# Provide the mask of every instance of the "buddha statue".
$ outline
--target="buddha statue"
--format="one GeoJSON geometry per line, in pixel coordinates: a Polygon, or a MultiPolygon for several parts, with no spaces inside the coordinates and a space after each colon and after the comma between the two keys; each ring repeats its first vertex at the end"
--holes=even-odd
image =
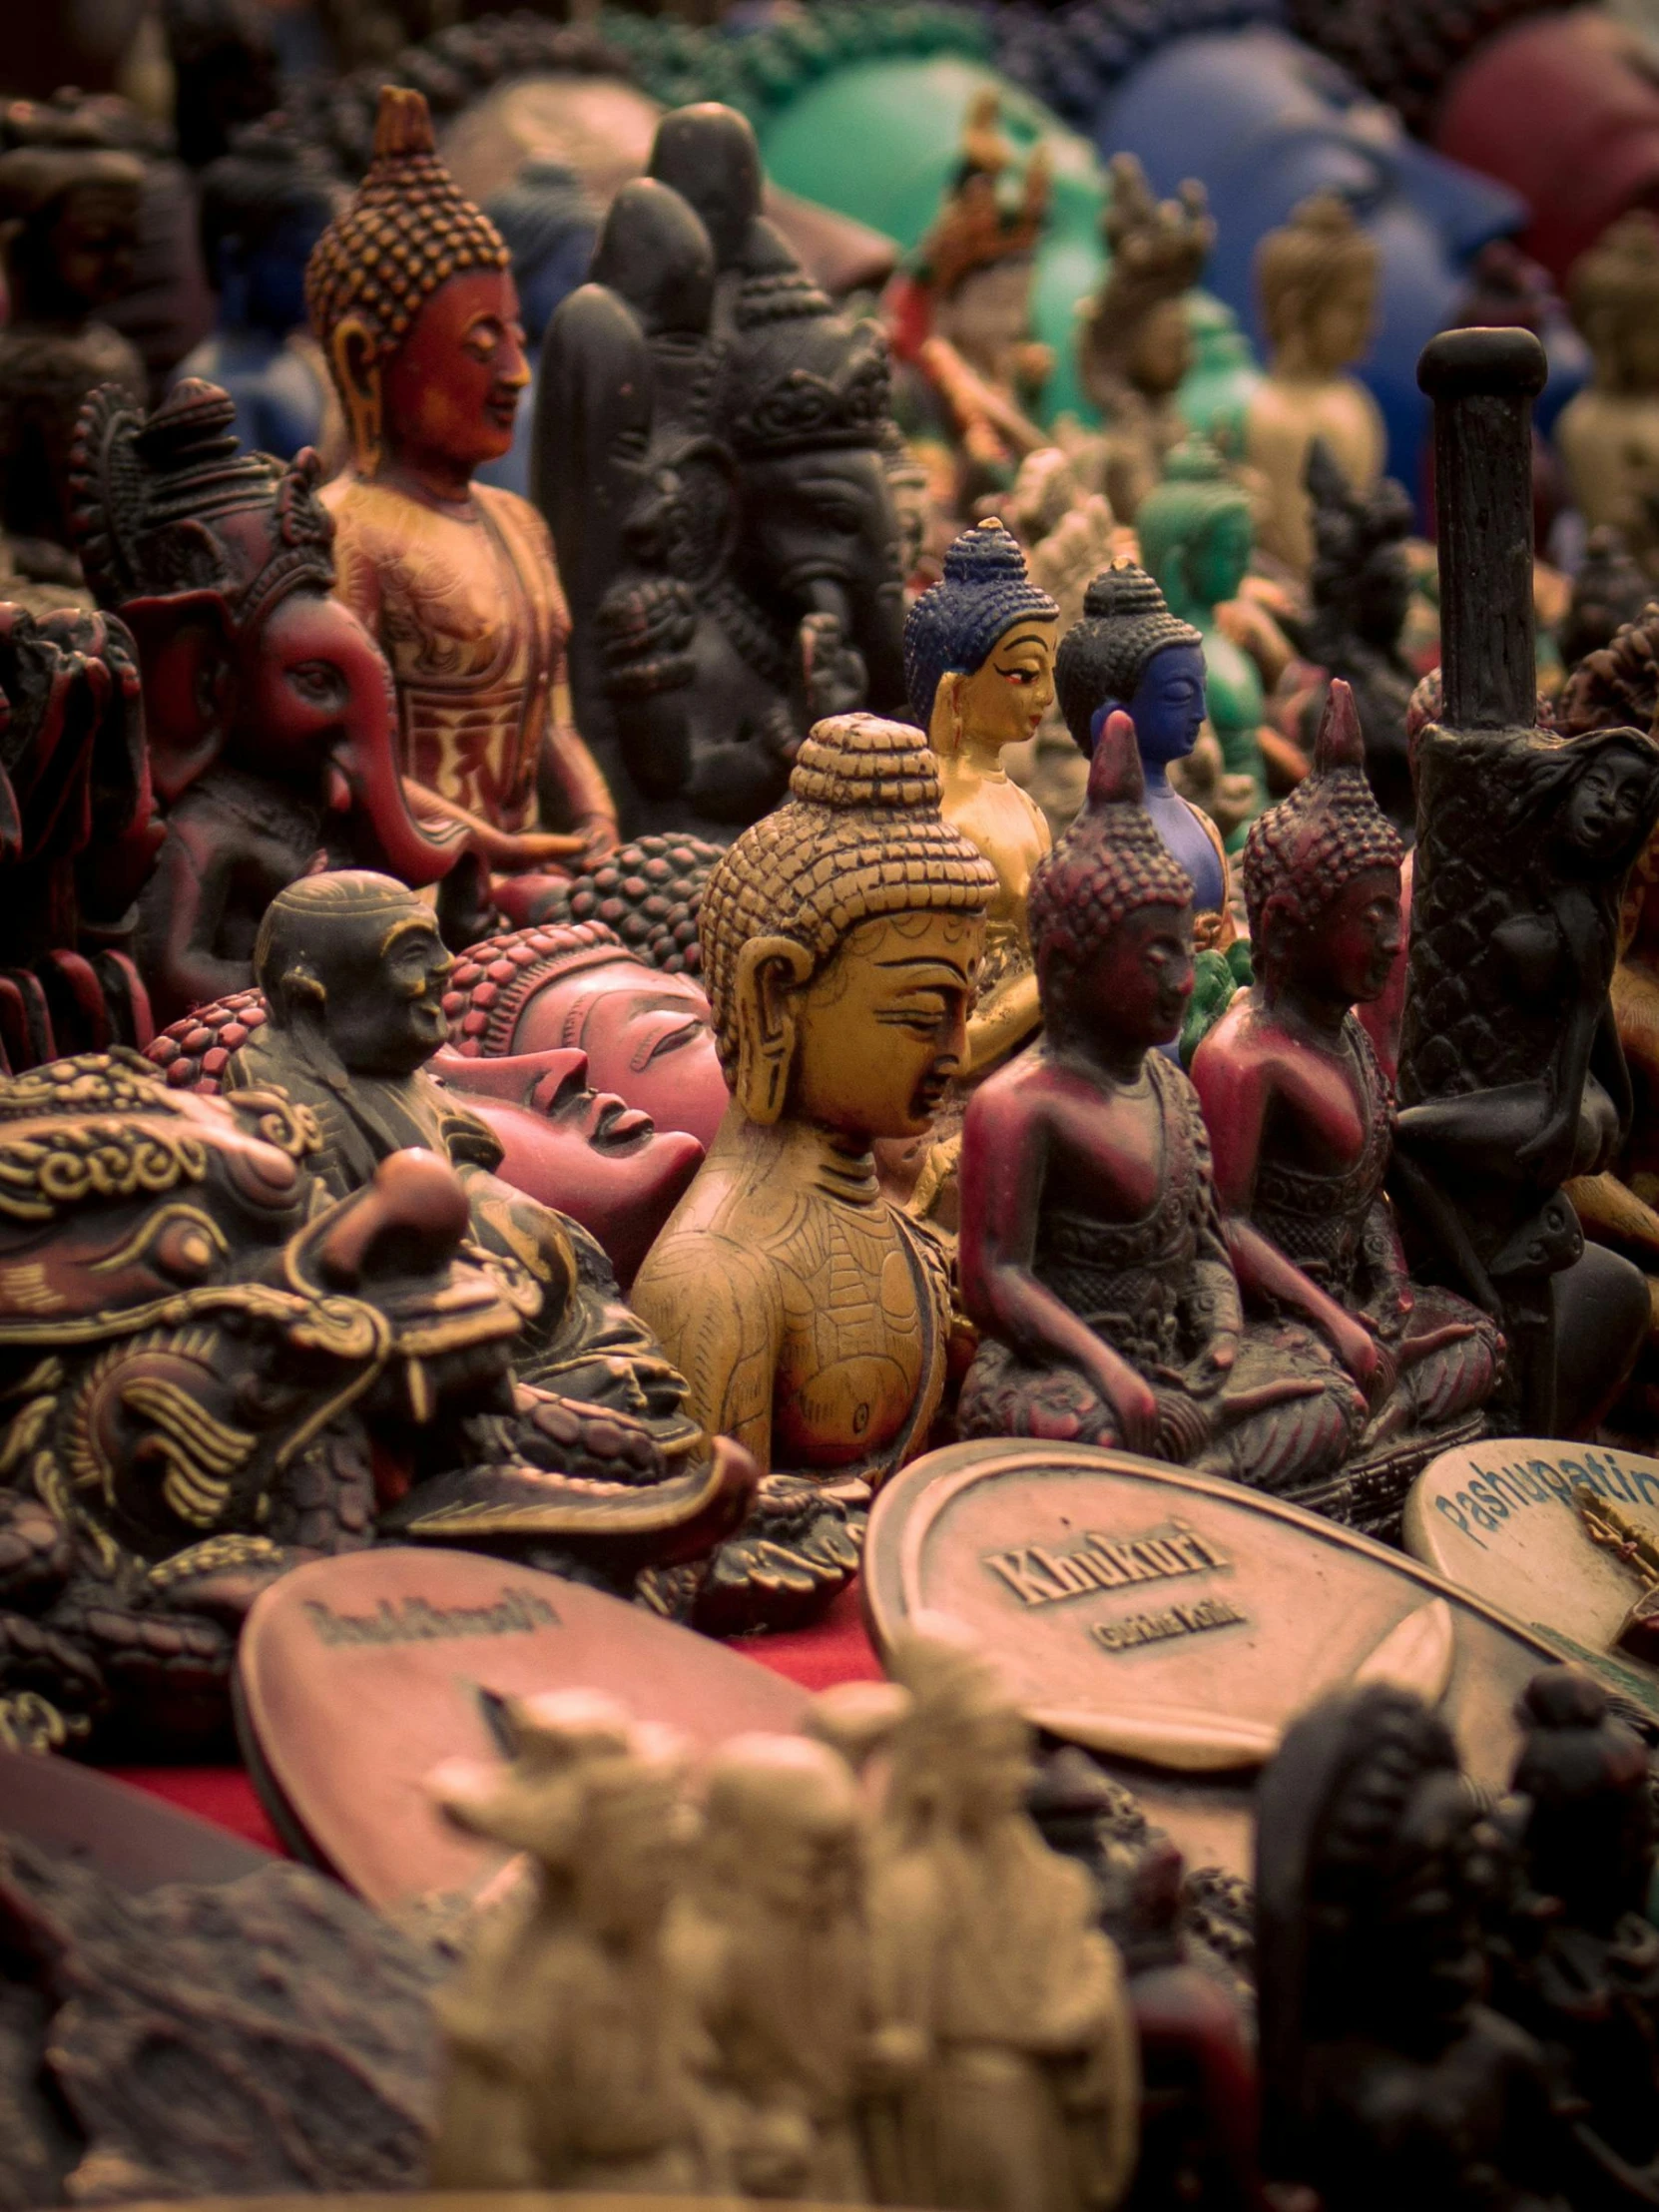
{"type": "Polygon", "coordinates": [[[1085,594],[1083,616],[1062,638],[1054,669],[1059,702],[1072,738],[1086,756],[1092,756],[1108,717],[1121,710],[1132,722],[1140,761],[1139,798],[1159,836],[1190,883],[1199,976],[1181,1033],[1181,1049],[1188,1057],[1204,1027],[1225,1005],[1238,981],[1248,979],[1249,950],[1236,929],[1227,854],[1217,825],[1170,784],[1168,768],[1191,755],[1206,721],[1206,670],[1201,631],[1172,614],[1152,576],[1121,557],[1095,577],[1085,594]]]}
{"type": "Polygon", "coordinates": [[[1203,1116],[1192,1084],[1156,1047],[1177,1035],[1193,985],[1192,885],[1145,811],[1135,729],[1126,714],[1112,713],[1094,748],[1087,808],[1035,870],[1028,905],[1043,1012],[1042,1040],[974,1092],[963,1125],[959,1259],[962,1303],[982,1337],[962,1389],[958,1419],[964,1436],[1016,1435],[1103,1444],[1175,1460],[1288,1495],[1324,1494],[1366,1419],[1365,1398],[1319,1338],[1301,1323],[1246,1321],[1218,1207],[1203,1116]]]}
{"type": "Polygon", "coordinates": [[[948,1264],[931,1234],[890,1204],[877,1183],[871,1150],[877,1140],[924,1136],[949,1083],[961,1070],[987,912],[1000,886],[992,864],[941,817],[938,770],[915,729],[857,715],[824,722],[803,745],[785,805],[739,837],[710,875],[699,914],[703,967],[733,1101],[703,1168],[634,1281],[633,1304],[687,1376],[697,1418],[746,1444],[764,1466],[795,1468],[855,1501],[925,1442],[942,1391],[949,1311],[948,1264]]]}
{"type": "Polygon", "coordinates": [[[1033,799],[1007,776],[1000,758],[1005,747],[1033,740],[1054,695],[1052,669],[1059,609],[1053,599],[1028,580],[1024,553],[1002,524],[993,518],[958,536],[946,554],[942,580],[918,599],[905,622],[905,646],[911,710],[938,763],[943,818],[982,852],[996,872],[999,888],[990,908],[978,995],[969,1023],[965,1077],[980,1076],[1033,1034],[1040,1018],[1024,906],[1032,869],[1052,844],[1048,824],[1033,799]]]}
{"type": "Polygon", "coordinates": [[[311,251],[345,199],[345,186],[319,153],[279,121],[249,127],[203,173],[200,185],[202,252],[219,304],[217,327],[181,360],[170,381],[203,378],[228,391],[236,405],[236,432],[244,447],[289,461],[308,445],[317,449],[329,477],[349,458],[344,422],[325,361],[307,325],[303,292],[304,273],[311,251]]]}
{"type": "Polygon", "coordinates": [[[1645,208],[1623,215],[1573,266],[1567,284],[1568,307],[1594,359],[1592,381],[1563,408],[1554,432],[1575,501],[1588,527],[1615,526],[1651,571],[1659,552],[1659,533],[1649,498],[1659,487],[1659,218],[1645,208]]]}
{"type": "Polygon", "coordinates": [[[1353,695],[1334,681],[1310,779],[1253,825],[1243,860],[1256,980],[1203,1039],[1191,1073],[1209,1130],[1224,1235],[1245,1298],[1260,1309],[1297,1316],[1325,1338],[1373,1407],[1355,1459],[1387,1459],[1386,1482],[1368,1488],[1355,1470],[1355,1517],[1374,1532],[1393,1534],[1406,1483],[1427,1457],[1478,1430],[1479,1409],[1495,1382],[1502,1342],[1491,1319],[1447,1289],[1412,1287],[1383,1184],[1391,1148],[1392,1092],[1353,1008],[1382,995],[1401,945],[1400,838],[1371,794],[1353,695]]]}
{"type": "Polygon", "coordinates": [[[1267,373],[1253,394],[1246,419],[1246,458],[1265,478],[1270,502],[1262,531],[1263,546],[1301,579],[1309,573],[1315,550],[1306,489],[1307,454],[1314,438],[1323,438],[1354,492],[1365,495],[1380,477],[1386,445],[1382,417],[1369,389],[1346,371],[1368,351],[1374,327],[1382,255],[1345,200],[1326,192],[1300,204],[1284,226],[1265,235],[1257,251],[1255,274],[1270,351],[1267,373]]]}
{"type": "Polygon", "coordinates": [[[419,813],[464,823],[491,870],[495,896],[526,921],[541,877],[616,842],[615,811],[603,779],[571,722],[563,659],[569,625],[546,525],[526,500],[472,480],[477,465],[509,450],[519,396],[528,378],[507,250],[494,226],[458,192],[435,156],[427,104],[418,93],[387,86],[381,96],[372,165],[347,210],[319,240],[306,271],[307,306],[348,420],[353,460],[321,495],[336,525],[337,593],[384,649],[394,679],[403,763],[419,813]],[[544,810],[558,827],[541,830],[544,810]]]}
{"type": "Polygon", "coordinates": [[[1135,155],[1115,154],[1108,166],[1109,194],[1101,228],[1109,259],[1108,273],[1078,325],[1079,366],[1085,390],[1101,416],[1106,438],[1105,492],[1119,521],[1138,524],[1140,506],[1159,481],[1170,453],[1189,433],[1176,396],[1194,360],[1185,296],[1198,282],[1217,234],[1202,185],[1188,180],[1175,200],[1157,200],[1135,155]]]}
{"type": "Polygon", "coordinates": [[[70,491],[73,524],[88,582],[102,607],[125,622],[138,643],[151,781],[165,830],[155,869],[139,895],[134,952],[160,1024],[252,984],[256,934],[270,898],[319,860],[376,866],[419,888],[453,871],[468,839],[461,825],[420,823],[411,812],[399,773],[386,661],[359,620],[334,596],[333,524],[317,498],[314,454],[288,465],[238,449],[235,402],[215,386],[188,379],[149,417],[116,386],[89,400],[76,435],[70,491]]]}
{"type": "Polygon", "coordinates": [[[1135,519],[1142,561],[1161,589],[1172,616],[1200,630],[1204,654],[1206,708],[1228,774],[1251,779],[1251,806],[1229,840],[1236,848],[1268,800],[1261,736],[1265,707],[1263,684],[1255,662],[1218,623],[1218,606],[1236,599],[1250,564],[1254,533],[1249,496],[1227,473],[1213,446],[1195,437],[1168,455],[1162,479],[1142,501],[1135,519]]]}
{"type": "Polygon", "coordinates": [[[145,170],[140,159],[114,145],[91,102],[82,108],[12,102],[0,130],[0,220],[9,309],[0,337],[0,527],[11,542],[11,558],[26,580],[72,587],[80,582],[72,551],[65,492],[77,415],[88,394],[113,381],[135,403],[146,396],[145,366],[134,346],[101,316],[132,281],[145,170]]]}

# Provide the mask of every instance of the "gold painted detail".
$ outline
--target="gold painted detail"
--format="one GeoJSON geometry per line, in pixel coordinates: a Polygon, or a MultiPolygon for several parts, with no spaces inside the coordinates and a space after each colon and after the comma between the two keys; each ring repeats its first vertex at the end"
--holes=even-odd
{"type": "Polygon", "coordinates": [[[185,1182],[200,1183],[207,1174],[209,1151],[203,1139],[189,1130],[142,1127],[102,1119],[80,1123],[65,1123],[48,1138],[21,1137],[0,1140],[0,1214],[25,1222],[48,1222],[61,1210],[91,1199],[109,1200],[160,1194],[185,1182]]]}
{"type": "Polygon", "coordinates": [[[267,1565],[280,1567],[289,1554],[269,1538],[252,1534],[224,1533],[199,1542],[148,1568],[147,1580],[149,1587],[158,1593],[168,1591],[181,1582],[233,1568],[267,1565]]]}
{"type": "Polygon", "coordinates": [[[124,1383],[119,1394],[123,1408],[149,1424],[147,1441],[166,1465],[161,1488],[168,1506],[183,1520],[193,1526],[212,1527],[231,1500],[232,1479],[252,1453],[256,1440],[254,1434],[221,1421],[177,1384],[165,1379],[141,1377],[124,1383]]]}
{"type": "Polygon", "coordinates": [[[1227,1567],[1232,1563],[1221,1549],[1182,1520],[1174,1519],[1138,1538],[1117,1539],[1089,1530],[1078,1548],[1063,1554],[1035,1544],[984,1555],[982,1563],[1028,1607],[1039,1607],[1081,1595],[1227,1567]]]}
{"type": "Polygon", "coordinates": [[[39,1693],[24,1690],[0,1698],[0,1750],[28,1753],[47,1753],[63,1749],[72,1739],[87,1735],[91,1724],[86,1717],[67,1717],[39,1693]]]}

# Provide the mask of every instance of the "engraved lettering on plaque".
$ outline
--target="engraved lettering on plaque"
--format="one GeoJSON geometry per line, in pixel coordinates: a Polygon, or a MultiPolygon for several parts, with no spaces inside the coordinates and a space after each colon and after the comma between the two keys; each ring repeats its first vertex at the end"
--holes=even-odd
{"type": "Polygon", "coordinates": [[[1468,1486],[1434,1499],[1435,1510],[1481,1549],[1487,1548],[1484,1539],[1516,1514],[1534,1506],[1554,1502],[1571,1508],[1575,1489],[1583,1486],[1609,1500],[1659,1505],[1659,1480],[1645,1467],[1624,1464],[1615,1450],[1604,1446],[1596,1450],[1582,1449],[1577,1456],[1518,1459],[1496,1466],[1483,1466],[1470,1454],[1468,1486]]]}
{"type": "Polygon", "coordinates": [[[1247,1617],[1227,1597],[1216,1596],[1189,1604],[1176,1604],[1160,1612],[1135,1614],[1118,1621],[1094,1623],[1090,1631],[1095,1641],[1106,1651],[1120,1652],[1181,1636],[1201,1633],[1234,1624],[1247,1624],[1247,1617]]]}
{"type": "Polygon", "coordinates": [[[1119,1539],[1088,1530],[1079,1548],[1063,1552],[1035,1544],[983,1555],[982,1563],[1027,1607],[1040,1607],[1078,1596],[1228,1567],[1232,1562],[1216,1544],[1179,1519],[1139,1537],[1119,1539]]]}
{"type": "Polygon", "coordinates": [[[317,1636],[325,1645],[381,1646],[474,1636],[502,1636],[533,1633],[541,1626],[559,1626],[559,1615],[551,1603],[531,1590],[504,1585],[497,1603],[480,1607],[441,1607],[415,1595],[395,1602],[383,1597],[372,1614],[340,1613],[320,1601],[306,1600],[304,1609],[317,1636]]]}

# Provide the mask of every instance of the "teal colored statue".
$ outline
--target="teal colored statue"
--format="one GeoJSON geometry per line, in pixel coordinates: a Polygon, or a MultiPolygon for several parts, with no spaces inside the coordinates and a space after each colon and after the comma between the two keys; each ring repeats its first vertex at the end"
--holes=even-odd
{"type": "Polygon", "coordinates": [[[1230,849],[1241,849],[1250,824],[1269,805],[1260,735],[1265,709],[1263,685],[1255,662],[1218,626],[1217,607],[1237,597],[1253,550],[1253,527],[1248,495],[1227,474],[1219,455],[1207,441],[1192,437],[1171,451],[1161,483],[1141,505],[1136,520],[1143,562],[1160,586],[1171,614],[1195,627],[1202,636],[1209,718],[1229,774],[1249,775],[1255,796],[1247,814],[1228,839],[1230,849]]]}

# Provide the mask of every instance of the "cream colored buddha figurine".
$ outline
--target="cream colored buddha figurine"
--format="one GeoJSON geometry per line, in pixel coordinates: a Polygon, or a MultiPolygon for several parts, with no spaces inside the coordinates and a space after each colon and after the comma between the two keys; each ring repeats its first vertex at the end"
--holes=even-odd
{"type": "Polygon", "coordinates": [[[1052,843],[1048,823],[1033,799],[1004,772],[1003,749],[1032,740],[1054,696],[1053,669],[1059,610],[1055,600],[1028,580],[1024,551],[998,520],[990,519],[956,537],[945,556],[942,580],[915,602],[904,625],[905,668],[911,708],[938,761],[942,815],[992,863],[999,884],[989,912],[978,1000],[968,1025],[967,1077],[977,1077],[1033,1034],[1041,1018],[1024,908],[1031,872],[1052,843]]]}
{"type": "Polygon", "coordinates": [[[703,1166],[637,1275],[630,1296],[688,1382],[696,1417],[743,1442],[766,1468],[809,1475],[856,1501],[925,1443],[942,1388],[949,1314],[948,1264],[936,1239],[883,1195],[871,1154],[876,1140],[921,1137],[967,1054],[967,1026],[997,874],[978,849],[941,818],[938,768],[915,729],[858,714],[822,721],[801,748],[787,803],[744,832],[711,873],[699,914],[703,969],[733,1100],[703,1166]]]}
{"type": "Polygon", "coordinates": [[[1645,209],[1622,216],[1572,268],[1567,286],[1570,310],[1594,357],[1594,378],[1564,407],[1554,434],[1587,528],[1610,524],[1624,532],[1628,544],[1654,568],[1659,541],[1647,496],[1659,487],[1659,219],[1645,209]]]}
{"type": "Polygon", "coordinates": [[[1313,438],[1323,439],[1357,493],[1369,491],[1380,478],[1385,454],[1385,431],[1378,404],[1366,386],[1346,371],[1365,354],[1373,336],[1381,261],[1379,249],[1359,225],[1346,201],[1325,193],[1300,204],[1286,225],[1267,234],[1258,247],[1254,272],[1271,348],[1268,372],[1251,398],[1246,421],[1246,459],[1265,477],[1270,503],[1260,534],[1262,546],[1305,577],[1314,557],[1310,501],[1304,478],[1313,438]]]}
{"type": "Polygon", "coordinates": [[[475,467],[506,452],[528,370],[507,249],[492,223],[460,194],[435,156],[429,112],[419,92],[383,88],[371,167],[346,212],[321,236],[306,271],[307,307],[351,428],[352,462],[321,494],[336,524],[337,591],[383,647],[394,677],[404,772],[417,810],[470,823],[501,904],[518,922],[532,918],[536,875],[616,843],[615,809],[600,771],[571,723],[564,654],[570,624],[545,522],[524,498],[472,480],[475,467]]]}

